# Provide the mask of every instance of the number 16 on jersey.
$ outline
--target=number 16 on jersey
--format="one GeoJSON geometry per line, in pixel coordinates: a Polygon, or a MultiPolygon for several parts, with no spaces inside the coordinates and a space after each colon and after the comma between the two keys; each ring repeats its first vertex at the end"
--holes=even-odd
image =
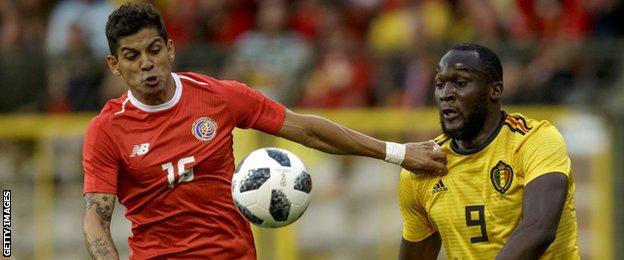
{"type": "Polygon", "coordinates": [[[176,183],[175,178],[178,177],[177,183],[186,182],[193,180],[194,174],[193,168],[186,169],[186,165],[195,162],[194,156],[190,156],[188,157],[184,157],[177,161],[177,172],[174,167],[173,162],[168,162],[161,165],[163,170],[167,172],[167,176],[168,186],[173,189],[176,183]]]}

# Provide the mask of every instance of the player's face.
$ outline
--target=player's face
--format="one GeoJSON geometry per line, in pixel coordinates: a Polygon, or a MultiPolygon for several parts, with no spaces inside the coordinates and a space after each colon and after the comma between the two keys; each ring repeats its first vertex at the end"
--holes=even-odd
{"type": "Polygon", "coordinates": [[[168,94],[173,92],[174,86],[170,76],[174,53],[173,44],[171,40],[166,42],[158,33],[155,28],[150,27],[142,29],[136,33],[119,39],[119,47],[117,51],[117,57],[110,55],[107,58],[107,62],[112,72],[117,75],[122,77],[135,96],[140,100],[148,104],[153,103],[159,103],[160,99],[165,98],[168,94]]]}
{"type": "Polygon", "coordinates": [[[488,94],[485,83],[481,80],[484,76],[477,53],[473,51],[457,51],[453,50],[445,54],[439,62],[435,79],[435,100],[439,110],[441,125],[444,133],[449,137],[460,140],[469,140],[475,137],[483,130],[487,113],[488,100],[488,94]]]}

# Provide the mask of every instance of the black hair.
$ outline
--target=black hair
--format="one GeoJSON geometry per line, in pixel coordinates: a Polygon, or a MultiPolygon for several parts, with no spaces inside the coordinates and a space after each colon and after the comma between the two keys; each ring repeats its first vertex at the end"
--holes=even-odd
{"type": "Polygon", "coordinates": [[[451,50],[464,51],[473,51],[477,52],[482,68],[491,82],[503,81],[503,70],[502,65],[499,58],[494,51],[484,46],[478,44],[470,43],[462,43],[451,48],[451,50]]]}
{"type": "Polygon", "coordinates": [[[112,55],[117,56],[117,50],[119,46],[119,39],[126,36],[136,33],[142,29],[152,27],[156,29],[165,42],[168,40],[166,28],[159,12],[155,7],[150,4],[144,4],[126,3],[114,11],[109,15],[107,24],[106,25],[106,35],[110,51],[112,55]]]}

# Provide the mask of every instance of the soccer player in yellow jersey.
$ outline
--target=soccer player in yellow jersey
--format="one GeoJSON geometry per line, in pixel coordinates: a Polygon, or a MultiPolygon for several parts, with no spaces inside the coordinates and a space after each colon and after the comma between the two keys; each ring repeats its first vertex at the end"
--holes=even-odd
{"type": "Polygon", "coordinates": [[[401,173],[399,192],[400,206],[404,224],[399,259],[435,259],[443,243],[448,259],[579,259],[576,217],[574,199],[575,183],[563,138],[555,127],[548,122],[530,119],[516,113],[509,114],[501,110],[500,102],[503,91],[503,74],[500,60],[494,52],[482,46],[474,44],[461,44],[448,51],[438,63],[435,80],[435,99],[438,107],[443,134],[434,140],[447,156],[448,174],[443,176],[415,174],[405,171],[401,173]]]}

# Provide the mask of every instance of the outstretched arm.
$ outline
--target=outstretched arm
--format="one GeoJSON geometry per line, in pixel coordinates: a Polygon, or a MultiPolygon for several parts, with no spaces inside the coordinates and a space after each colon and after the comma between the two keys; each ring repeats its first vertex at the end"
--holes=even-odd
{"type": "Polygon", "coordinates": [[[84,195],[85,203],[85,213],[84,217],[83,230],[85,245],[88,251],[93,259],[119,259],[118,253],[111,236],[110,229],[110,223],[115,203],[115,194],[99,193],[87,193],[84,195]]]}
{"type": "Polygon", "coordinates": [[[408,241],[403,238],[401,242],[399,254],[399,260],[417,260],[436,259],[439,253],[441,245],[441,239],[440,234],[436,232],[425,239],[421,241],[416,242],[412,242],[408,241]]]}
{"type": "MultiPolygon", "coordinates": [[[[386,142],[381,141],[350,129],[319,116],[300,114],[287,110],[284,124],[281,129],[276,135],[317,150],[333,154],[354,155],[364,156],[381,159],[386,158],[386,142]]],[[[406,169],[415,173],[421,172],[425,173],[446,174],[447,170],[445,166],[446,158],[442,152],[433,150],[434,142],[423,142],[421,143],[409,143],[405,145],[405,157],[401,165],[406,169]]]]}
{"type": "Polygon", "coordinates": [[[555,239],[557,228],[567,196],[567,179],[564,174],[555,172],[541,176],[528,183],[523,193],[522,215],[522,219],[514,231],[509,238],[506,244],[495,259],[536,259],[543,255],[546,250],[555,239]]]}

